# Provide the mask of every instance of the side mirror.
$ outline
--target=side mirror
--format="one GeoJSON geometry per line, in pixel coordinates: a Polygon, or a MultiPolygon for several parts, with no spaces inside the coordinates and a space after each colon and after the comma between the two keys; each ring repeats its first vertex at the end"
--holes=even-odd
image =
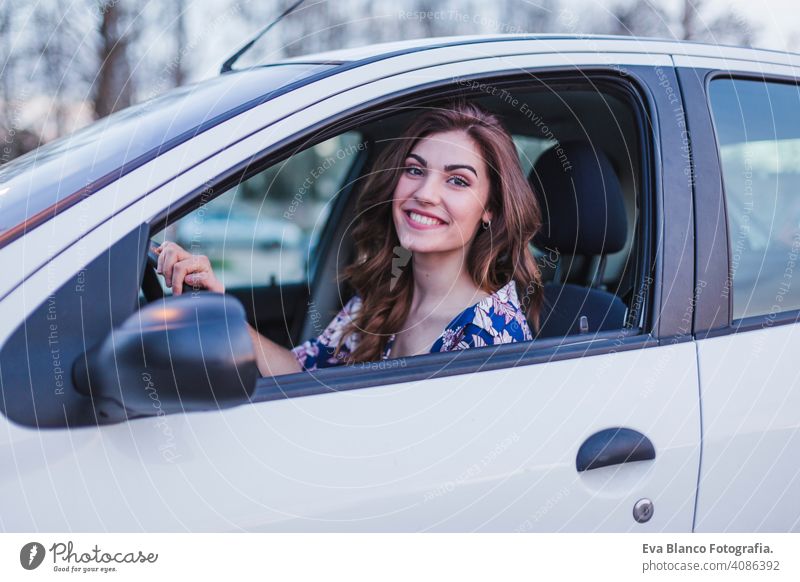
{"type": "Polygon", "coordinates": [[[78,359],[73,370],[75,384],[81,392],[94,398],[106,398],[116,402],[130,412],[143,415],[223,408],[247,402],[252,395],[259,375],[253,345],[246,323],[244,308],[236,298],[222,294],[205,292],[165,298],[146,305],[114,330],[97,346],[78,359]]]}

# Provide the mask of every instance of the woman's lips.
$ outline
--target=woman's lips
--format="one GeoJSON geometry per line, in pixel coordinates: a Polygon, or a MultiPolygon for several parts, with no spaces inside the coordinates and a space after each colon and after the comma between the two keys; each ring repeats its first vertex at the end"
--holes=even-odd
{"type": "MultiPolygon", "coordinates": [[[[427,230],[442,227],[447,225],[443,221],[436,224],[425,224],[417,222],[411,218],[410,214],[415,211],[404,211],[404,215],[408,224],[416,229],[423,230],[427,230]]],[[[426,215],[418,214],[421,216],[425,216],[426,215]]]]}

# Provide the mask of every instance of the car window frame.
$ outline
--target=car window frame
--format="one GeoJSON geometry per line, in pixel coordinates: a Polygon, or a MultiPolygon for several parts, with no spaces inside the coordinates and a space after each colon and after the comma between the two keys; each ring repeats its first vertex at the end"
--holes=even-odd
{"type": "MultiPolygon", "coordinates": [[[[695,298],[697,307],[693,332],[699,340],[800,322],[800,309],[737,318],[733,319],[733,294],[731,236],[721,156],[710,96],[710,84],[719,79],[740,80],[794,85],[800,88],[800,78],[787,74],[741,70],[729,70],[704,67],[694,69],[688,66],[676,67],[686,93],[687,113],[696,130],[692,135],[697,147],[692,147],[695,165],[705,168],[695,189],[696,211],[697,216],[716,216],[716,223],[705,231],[723,232],[724,236],[711,241],[709,236],[697,244],[697,265],[707,265],[706,271],[697,277],[707,283],[695,298]]],[[[699,234],[704,230],[696,227],[699,234]]]]}
{"type": "MultiPolygon", "coordinates": [[[[569,359],[661,345],[660,330],[666,329],[672,343],[687,340],[686,334],[675,334],[678,324],[675,314],[665,320],[657,315],[663,306],[659,285],[659,266],[655,252],[657,203],[653,199],[662,197],[660,174],[660,130],[657,123],[656,98],[650,90],[655,80],[647,67],[635,65],[620,75],[620,69],[604,65],[584,65],[577,74],[574,67],[549,66],[532,68],[522,73],[518,70],[477,73],[474,77],[497,84],[518,85],[530,80],[530,74],[564,81],[571,78],[583,84],[602,82],[613,83],[631,96],[642,148],[640,164],[641,178],[639,186],[643,209],[641,238],[645,249],[642,259],[654,275],[655,283],[646,287],[640,327],[615,330],[587,335],[575,335],[452,352],[435,353],[396,359],[323,369],[315,371],[260,378],[251,401],[257,402],[427,379],[437,377],[569,359]],[[391,374],[382,373],[385,369],[392,370],[391,374]]],[[[455,92],[465,94],[463,86],[450,79],[389,93],[366,104],[343,111],[319,124],[304,128],[302,135],[319,134],[313,142],[300,135],[288,143],[278,144],[259,158],[254,157],[228,169],[215,185],[221,191],[227,190],[222,184],[230,184],[262,169],[284,160],[293,143],[302,142],[309,147],[334,135],[348,131],[356,118],[361,125],[379,110],[396,101],[408,107],[411,102],[425,102],[455,92]]],[[[177,207],[188,213],[196,196],[214,186],[207,184],[201,189],[184,195],[177,207]]],[[[154,218],[153,230],[165,227],[163,214],[154,218]]]]}

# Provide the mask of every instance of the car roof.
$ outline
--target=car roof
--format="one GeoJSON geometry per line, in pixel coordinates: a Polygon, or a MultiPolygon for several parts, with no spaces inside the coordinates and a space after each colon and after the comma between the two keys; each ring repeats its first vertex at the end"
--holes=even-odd
{"type": "Polygon", "coordinates": [[[786,51],[664,38],[615,35],[549,33],[551,34],[492,34],[433,37],[380,43],[308,54],[282,59],[281,63],[301,62],[335,64],[345,64],[387,56],[394,53],[410,52],[449,46],[511,41],[541,41],[543,52],[556,52],[560,45],[566,46],[578,42],[587,46],[583,50],[616,52],[621,51],[643,54],[676,54],[692,56],[755,60],[785,64],[788,60],[794,63],[800,62],[800,54],[786,51]]]}

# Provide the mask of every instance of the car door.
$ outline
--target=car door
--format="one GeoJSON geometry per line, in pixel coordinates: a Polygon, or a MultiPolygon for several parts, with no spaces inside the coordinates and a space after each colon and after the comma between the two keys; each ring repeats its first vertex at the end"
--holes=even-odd
{"type": "Polygon", "coordinates": [[[797,531],[800,527],[800,473],[796,452],[800,442],[800,384],[795,347],[799,340],[800,292],[795,279],[800,237],[800,209],[797,195],[799,168],[800,123],[797,116],[798,86],[794,68],[780,64],[681,57],[680,77],[687,94],[692,132],[698,142],[698,166],[704,168],[697,180],[698,216],[706,216],[705,233],[717,232],[698,241],[698,263],[706,266],[697,276],[707,282],[698,303],[696,326],[703,419],[703,460],[700,474],[696,531],[797,531]]]}
{"type": "MultiPolygon", "coordinates": [[[[566,73],[610,76],[636,94],[642,108],[641,131],[646,152],[643,182],[649,215],[643,228],[653,252],[635,298],[647,307],[634,327],[595,335],[423,356],[260,380],[252,403],[221,411],[160,415],[68,431],[56,429],[46,432],[11,424],[1,433],[13,458],[26,458],[31,465],[17,465],[20,478],[3,480],[4,526],[13,529],[191,531],[245,530],[472,531],[691,531],[699,462],[698,386],[695,347],[685,322],[692,309],[693,240],[691,228],[691,190],[679,152],[683,128],[673,114],[674,101],[664,86],[678,87],[668,58],[622,54],[521,54],[477,59],[472,48],[460,59],[366,83],[321,100],[317,107],[285,117],[200,164],[121,211],[86,237],[86,244],[107,244],[146,218],[151,221],[188,196],[197,196],[219,176],[291,135],[300,141],[323,124],[370,111],[376,104],[465,87],[464,79],[487,81],[521,71],[533,76],[566,73]],[[37,480],[37,468],[46,467],[47,480],[37,480]]],[[[38,272],[31,281],[45,281],[48,273],[38,272]]],[[[76,261],[77,247],[63,253],[76,261]]],[[[320,90],[312,85],[297,92],[320,90]]]]}

